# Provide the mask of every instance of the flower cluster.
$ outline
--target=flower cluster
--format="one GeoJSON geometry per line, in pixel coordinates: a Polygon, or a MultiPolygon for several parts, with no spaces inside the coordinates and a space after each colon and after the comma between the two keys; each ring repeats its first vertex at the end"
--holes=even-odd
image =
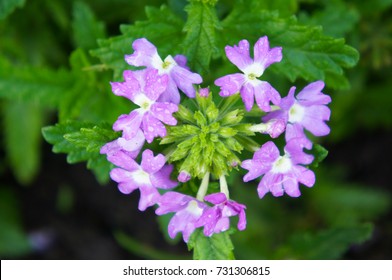
{"type": "Polygon", "coordinates": [[[123,72],[124,82],[111,82],[113,94],[129,99],[139,107],[128,114],[121,115],[113,125],[114,131],[122,131],[121,137],[103,146],[100,150],[115,167],[110,174],[122,193],[128,194],[138,189],[140,193],[139,207],[140,211],[157,204],[156,215],[173,214],[168,227],[169,236],[174,238],[180,231],[186,243],[196,228],[202,228],[206,237],[229,229],[231,217],[238,216],[237,228],[243,231],[246,227],[245,206],[231,199],[226,178],[232,170],[241,167],[249,171],[242,179],[246,182],[261,177],[257,190],[261,199],[269,192],[274,196],[281,196],[285,193],[292,197],[300,196],[299,183],[311,188],[315,183],[315,175],[308,167],[315,157],[303,151],[312,149],[312,142],[307,135],[307,131],[317,137],[329,134],[329,128],[325,122],[329,120],[330,110],[326,105],[331,102],[330,97],[322,93],[325,84],[319,80],[308,85],[295,96],[295,87],[291,88],[287,96],[283,98],[269,82],[259,79],[271,64],[282,61],[282,47],[270,48],[266,35],[255,42],[252,59],[248,40],[242,40],[235,46],[225,46],[226,57],[243,73],[228,74],[215,80],[215,85],[220,88],[219,94],[224,100],[216,105],[209,88],[195,87],[203,82],[199,74],[191,72],[183,55],[169,56],[162,60],[153,44],[144,38],[133,41],[134,54],[124,56],[127,63],[144,69],[132,71],[128,70],[123,72]],[[286,142],[283,156],[272,140],[260,145],[251,138],[257,131],[275,138],[283,134],[286,142]],[[255,102],[262,116],[260,123],[244,123],[247,112],[253,108],[255,102]],[[155,154],[149,149],[143,149],[145,142],[152,143],[156,137],[160,139],[159,145],[167,145],[164,153],[155,154]],[[211,193],[210,178],[219,180],[220,191],[211,193]],[[192,179],[200,181],[200,187],[193,193],[187,182],[192,179]],[[251,159],[240,159],[243,148],[255,153],[251,159]],[[173,190],[179,183],[183,185],[180,191],[173,190]],[[184,93],[187,98],[181,98],[180,92],[184,93]],[[196,101],[191,103],[187,102],[190,98],[196,101]],[[177,175],[177,182],[171,178],[177,175]],[[141,162],[137,162],[141,152],[141,162]]]}

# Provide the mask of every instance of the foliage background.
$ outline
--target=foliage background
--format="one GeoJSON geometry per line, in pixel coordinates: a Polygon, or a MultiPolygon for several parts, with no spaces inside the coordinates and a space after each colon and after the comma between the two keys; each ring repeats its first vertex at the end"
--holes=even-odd
{"type": "Polygon", "coordinates": [[[307,82],[325,75],[327,86],[324,92],[332,96],[331,134],[319,142],[330,151],[328,157],[317,169],[317,183],[313,189],[302,189],[303,195],[297,199],[268,197],[259,201],[255,191],[256,185],[242,185],[239,175],[230,177],[233,198],[247,205],[248,229],[231,235],[236,257],[240,259],[338,259],[390,259],[392,250],[391,169],[392,119],[390,113],[392,102],[391,64],[392,60],[392,0],[365,1],[353,0],[315,1],[307,0],[251,1],[218,1],[217,16],[199,13],[180,0],[157,1],[100,0],[96,1],[0,0],[0,114],[1,119],[0,178],[0,256],[4,258],[85,259],[190,258],[191,254],[179,239],[169,240],[164,229],[168,217],[157,220],[152,209],[143,214],[137,211],[138,195],[125,196],[118,192],[114,183],[107,183],[108,164],[96,153],[103,142],[114,137],[109,126],[120,113],[131,110],[128,103],[111,95],[109,81],[118,80],[126,65],[122,55],[131,52],[131,39],[144,36],[156,40],[160,55],[175,54],[184,50],[193,63],[192,68],[202,71],[206,81],[212,82],[218,76],[235,68],[217,66],[225,62],[220,56],[226,42],[235,43],[242,34],[240,27],[225,33],[228,28],[241,24],[251,35],[260,36],[258,29],[275,34],[275,42],[283,42],[283,47],[300,45],[313,48],[302,42],[318,42],[314,47],[319,56],[303,53],[287,54],[291,59],[264,75],[282,92],[287,92],[292,80],[299,89],[307,82]],[[338,40],[328,45],[332,38],[343,38],[361,54],[357,66],[343,72],[342,68],[355,66],[354,53],[338,40]],[[68,154],[53,154],[51,145],[42,140],[42,128],[57,122],[64,124],[46,132],[46,139],[55,146],[54,151],[68,154]],[[172,26],[178,26],[179,33],[172,34],[172,26]],[[168,39],[159,41],[159,34],[164,34],[168,39]],[[283,35],[277,36],[279,29],[283,35]]]}

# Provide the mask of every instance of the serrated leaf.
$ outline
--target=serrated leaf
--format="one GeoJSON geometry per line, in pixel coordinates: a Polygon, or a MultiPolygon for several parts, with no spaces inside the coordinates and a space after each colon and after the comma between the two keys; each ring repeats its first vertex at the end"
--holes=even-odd
{"type": "Polygon", "coordinates": [[[17,8],[21,8],[24,6],[25,2],[25,0],[1,0],[0,3],[0,20],[4,19],[10,14],[17,8]]]}
{"type": "Polygon", "coordinates": [[[40,162],[41,127],[42,127],[44,120],[45,112],[42,107],[37,104],[26,102],[14,101],[5,101],[2,108],[3,110],[6,152],[13,172],[16,178],[21,184],[26,185],[32,181],[39,170],[40,162]]]}
{"type": "Polygon", "coordinates": [[[210,237],[206,237],[203,233],[202,229],[196,229],[194,233],[192,234],[188,243],[188,249],[193,251],[193,260],[231,260],[235,259],[233,251],[234,247],[231,241],[230,236],[228,232],[224,232],[217,234],[215,234],[210,237]]]}
{"type": "Polygon", "coordinates": [[[105,38],[105,27],[103,22],[97,21],[93,12],[87,4],[79,1],[74,3],[73,10],[73,19],[72,23],[73,33],[73,39],[76,46],[83,49],[88,50],[92,49],[97,47],[97,39],[101,39],[105,38]]]}
{"type": "Polygon", "coordinates": [[[100,147],[108,142],[118,138],[119,135],[115,133],[111,130],[109,125],[105,124],[98,125],[91,123],[73,121],[55,125],[55,126],[44,127],[42,130],[43,135],[46,141],[53,145],[53,152],[58,153],[67,153],[67,163],[75,163],[85,161],[87,161],[87,167],[93,171],[99,182],[103,183],[107,182],[111,165],[106,159],[105,155],[101,155],[99,152],[100,147]]]}
{"type": "Polygon", "coordinates": [[[115,80],[120,79],[123,71],[132,68],[124,61],[124,56],[133,52],[132,47],[132,42],[138,38],[146,38],[154,44],[159,47],[159,52],[162,57],[169,54],[177,54],[183,35],[181,31],[183,23],[182,19],[175,14],[164,5],[159,8],[151,7],[146,7],[147,20],[143,21],[138,21],[131,25],[121,25],[121,35],[98,41],[99,47],[98,49],[91,51],[92,55],[98,57],[104,64],[106,68],[113,69],[115,80]]]}
{"type": "Polygon", "coordinates": [[[315,233],[300,233],[293,236],[289,244],[290,250],[294,255],[289,257],[295,258],[315,260],[336,259],[340,258],[352,245],[364,242],[371,236],[374,227],[370,224],[364,224],[362,225],[355,225],[344,227],[339,227],[326,230],[315,233]]]}
{"type": "Polygon", "coordinates": [[[43,106],[56,107],[61,99],[64,92],[69,88],[72,83],[72,77],[68,71],[62,70],[53,70],[48,68],[40,67],[13,65],[9,61],[4,58],[0,57],[0,97],[11,100],[17,100],[29,102],[34,102],[43,106]]]}
{"type": "Polygon", "coordinates": [[[220,53],[217,47],[216,29],[220,29],[219,21],[217,17],[215,8],[213,5],[205,3],[201,1],[190,1],[190,3],[185,9],[188,15],[187,21],[184,27],[184,31],[187,33],[183,44],[184,52],[189,60],[191,68],[202,74],[210,71],[209,68],[210,61],[213,56],[218,56],[220,53]]]}
{"type": "Polygon", "coordinates": [[[226,45],[238,44],[238,41],[245,38],[254,43],[261,36],[267,35],[270,41],[271,47],[280,46],[283,48],[283,58],[281,62],[273,64],[271,68],[287,77],[292,82],[299,78],[302,78],[310,82],[317,80],[324,80],[328,86],[337,89],[346,88],[348,85],[347,79],[344,75],[343,68],[349,68],[354,66],[358,62],[359,56],[358,52],[353,48],[345,44],[344,39],[337,39],[324,35],[321,27],[300,25],[295,17],[285,18],[280,18],[276,12],[261,10],[250,10],[242,1],[238,1],[237,5],[222,23],[223,28],[223,32],[219,33],[223,38],[219,41],[223,43],[222,48],[226,45]]]}

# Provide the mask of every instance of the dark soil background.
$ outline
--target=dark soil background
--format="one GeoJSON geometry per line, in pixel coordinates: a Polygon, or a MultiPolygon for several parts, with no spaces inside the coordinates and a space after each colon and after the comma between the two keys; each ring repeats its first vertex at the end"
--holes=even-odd
{"type": "MultiPolygon", "coordinates": [[[[162,251],[189,258],[190,255],[182,241],[177,245],[168,245],[159,229],[152,209],[142,213],[137,210],[139,196],[137,192],[127,196],[120,193],[114,182],[104,186],[99,185],[91,172],[86,169],[85,164],[70,165],[66,163],[65,155],[53,154],[50,145],[44,143],[41,173],[30,187],[17,186],[17,193],[21,202],[23,225],[25,229],[36,242],[36,250],[20,258],[27,259],[140,259],[144,256],[134,255],[120,246],[116,241],[114,235],[114,230],[120,230],[131,236],[141,243],[162,251]],[[62,203],[60,196],[67,197],[62,203]]],[[[390,180],[392,169],[390,158],[392,154],[392,131],[370,135],[366,133],[360,133],[337,145],[325,145],[331,151],[324,164],[337,164],[346,166],[348,171],[346,175],[348,181],[360,183],[387,191],[392,195],[390,180]]],[[[373,237],[365,243],[353,247],[344,255],[344,259],[392,259],[392,209],[376,221],[373,237]]],[[[17,185],[10,174],[4,179],[13,185],[17,185]]]]}

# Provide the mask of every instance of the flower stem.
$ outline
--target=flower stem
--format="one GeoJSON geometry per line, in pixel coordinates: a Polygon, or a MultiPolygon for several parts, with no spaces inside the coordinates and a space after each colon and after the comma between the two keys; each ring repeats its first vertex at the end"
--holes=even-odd
{"type": "Polygon", "coordinates": [[[226,195],[227,199],[229,199],[229,192],[227,182],[225,178],[225,175],[221,175],[219,179],[220,183],[220,191],[226,195]]]}
{"type": "Polygon", "coordinates": [[[203,178],[196,197],[198,200],[203,201],[205,195],[207,191],[209,183],[209,179],[210,173],[208,172],[206,172],[203,178]]]}

